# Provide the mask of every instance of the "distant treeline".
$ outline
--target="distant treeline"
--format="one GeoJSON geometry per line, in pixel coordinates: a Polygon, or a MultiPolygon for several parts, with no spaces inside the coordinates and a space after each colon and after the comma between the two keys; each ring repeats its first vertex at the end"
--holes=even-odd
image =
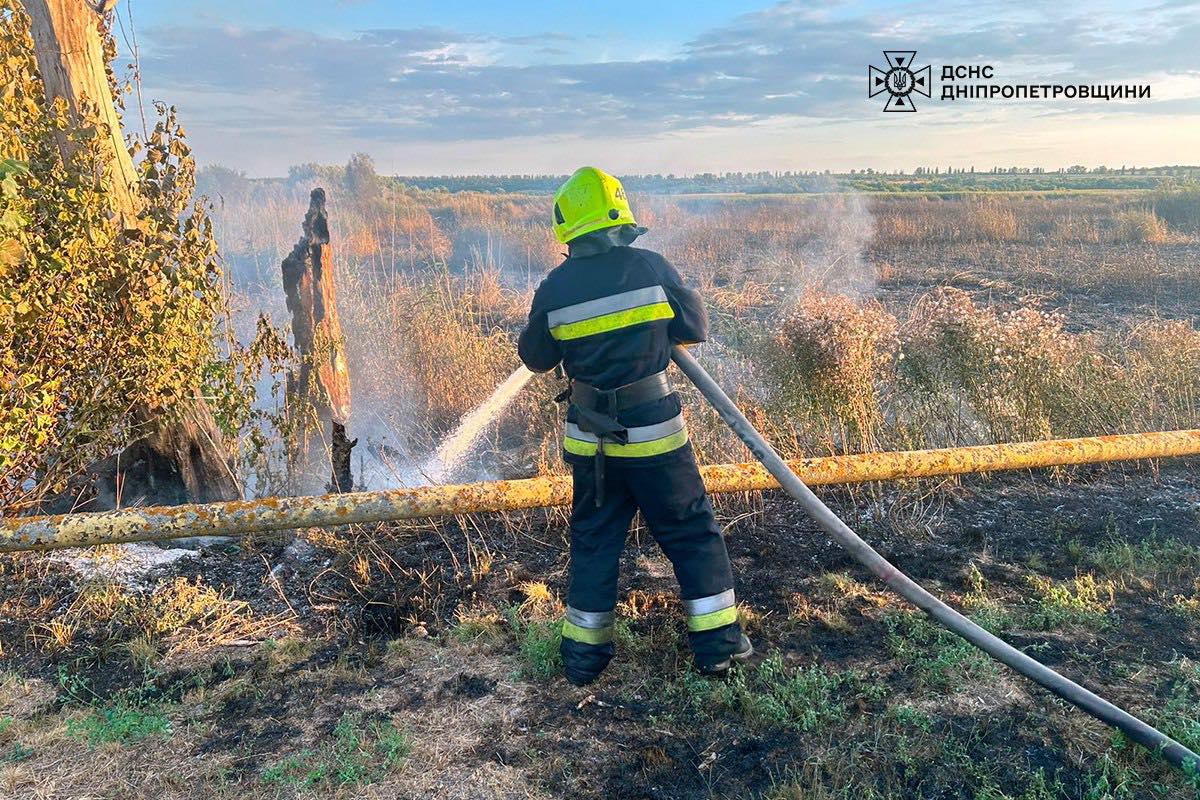
{"type": "MultiPolygon", "coordinates": [[[[1182,185],[1195,186],[1200,179],[1200,166],[1116,167],[1075,165],[1054,171],[1024,167],[991,168],[919,167],[910,173],[855,170],[845,173],[809,171],[704,173],[691,175],[658,174],[622,175],[623,182],[633,192],[656,194],[795,194],[845,191],[950,193],[976,191],[1040,191],[1098,189],[1122,190],[1153,189],[1182,185]]],[[[344,165],[301,164],[290,167],[286,178],[250,179],[242,172],[217,165],[206,167],[199,175],[199,189],[210,196],[239,197],[272,186],[308,187],[342,185],[355,196],[370,196],[390,184],[395,188],[429,191],[550,194],[567,178],[563,175],[378,176],[371,158],[358,152],[344,165]]]]}
{"type": "MultiPolygon", "coordinates": [[[[1092,168],[1076,166],[1050,172],[1037,168],[998,168],[985,171],[953,168],[919,168],[910,173],[888,173],[866,170],[845,173],[821,172],[757,172],[707,173],[683,176],[668,174],[621,175],[622,180],[631,191],[660,194],[718,193],[774,194],[813,193],[850,190],[884,192],[1045,191],[1064,189],[1154,189],[1168,181],[1179,182],[1200,179],[1200,166],[1092,168]]],[[[470,175],[466,176],[397,176],[396,180],[418,189],[457,191],[552,193],[565,179],[565,175],[470,175]]]]}

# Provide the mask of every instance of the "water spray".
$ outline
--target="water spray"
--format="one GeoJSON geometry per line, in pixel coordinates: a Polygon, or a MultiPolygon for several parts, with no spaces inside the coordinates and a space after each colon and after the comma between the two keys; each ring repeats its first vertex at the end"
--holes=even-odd
{"type": "Polygon", "coordinates": [[[420,471],[434,483],[441,483],[457,469],[476,442],[489,426],[516,397],[524,386],[532,379],[534,373],[522,365],[500,384],[484,402],[464,416],[457,427],[442,443],[422,467],[420,471]]]}
{"type": "Polygon", "coordinates": [[[862,539],[812,492],[754,427],[718,384],[685,348],[675,345],[671,358],[786,492],[801,505],[826,532],[889,587],[945,627],[984,652],[1097,719],[1115,728],[1192,777],[1200,773],[1200,755],[1153,727],[1044,665],[990,633],[934,596],[894,566],[862,539]]]}

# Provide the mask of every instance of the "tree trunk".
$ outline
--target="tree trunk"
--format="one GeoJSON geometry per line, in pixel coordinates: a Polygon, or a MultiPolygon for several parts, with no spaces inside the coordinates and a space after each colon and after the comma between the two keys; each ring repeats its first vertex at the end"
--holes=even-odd
{"type": "MultiPolygon", "coordinates": [[[[88,473],[95,479],[83,510],[100,510],[124,503],[170,504],[238,499],[242,496],[222,436],[207,404],[198,394],[182,402],[169,417],[161,417],[145,408],[134,408],[131,421],[137,430],[150,432],[118,455],[92,466],[88,473]]],[[[83,0],[23,0],[30,19],[36,57],[48,104],[63,98],[72,125],[99,124],[104,135],[111,206],[118,225],[134,220],[141,206],[136,172],[126,146],[106,71],[103,41],[103,15],[115,4],[115,0],[104,0],[97,6],[83,0]]],[[[77,153],[65,136],[59,138],[60,151],[65,165],[76,165],[77,153]]]]}
{"type": "MultiPolygon", "coordinates": [[[[36,58],[43,83],[47,102],[51,104],[59,97],[65,101],[72,122],[81,124],[91,116],[99,123],[106,143],[114,213],[123,219],[135,216],[139,205],[136,173],[124,141],[121,123],[115,108],[106,70],[102,35],[103,17],[95,6],[85,0],[23,0],[30,18],[36,58]]],[[[64,162],[71,164],[77,153],[64,134],[59,134],[59,146],[64,162]]]]}
{"type": "MultiPolygon", "coordinates": [[[[344,340],[337,311],[335,273],[330,242],[324,190],[318,187],[311,192],[310,205],[303,223],[303,235],[280,266],[288,309],[291,313],[294,344],[301,356],[299,375],[289,376],[289,402],[293,407],[314,412],[322,432],[328,430],[332,474],[328,491],[350,491],[350,455],[358,439],[348,441],[345,429],[351,410],[350,383],[344,349],[344,340]]],[[[314,443],[303,430],[300,451],[302,467],[315,467],[314,443]]]]}

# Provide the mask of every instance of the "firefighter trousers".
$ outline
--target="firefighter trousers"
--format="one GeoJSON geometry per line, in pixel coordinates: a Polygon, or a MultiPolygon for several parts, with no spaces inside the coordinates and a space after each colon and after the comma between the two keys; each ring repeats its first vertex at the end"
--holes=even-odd
{"type": "Polygon", "coordinates": [[[689,443],[675,451],[642,464],[622,463],[625,459],[607,458],[603,499],[599,508],[596,504],[594,463],[573,463],[573,500],[571,522],[570,577],[561,649],[565,675],[574,683],[588,683],[600,674],[614,655],[613,630],[618,589],[618,564],[633,517],[639,509],[652,535],[673,565],[688,622],[688,638],[698,667],[716,665],[739,649],[741,636],[734,599],[732,571],[725,543],[717,524],[689,443]]]}

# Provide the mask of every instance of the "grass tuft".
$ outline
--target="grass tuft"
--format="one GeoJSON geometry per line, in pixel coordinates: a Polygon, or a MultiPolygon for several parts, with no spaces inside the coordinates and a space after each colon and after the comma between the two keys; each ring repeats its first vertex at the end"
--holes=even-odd
{"type": "Polygon", "coordinates": [[[260,778],[263,784],[313,788],[337,786],[366,785],[379,781],[401,764],[412,751],[409,735],[389,723],[374,721],[363,724],[360,714],[347,712],[339,720],[332,732],[330,740],[317,747],[286,756],[262,771],[260,778]]]}
{"type": "Polygon", "coordinates": [[[887,644],[889,652],[913,672],[919,682],[933,687],[952,689],[962,684],[969,678],[994,675],[998,670],[995,662],[968,642],[916,612],[902,611],[884,615],[883,621],[887,630],[887,644]]]}
{"type": "Polygon", "coordinates": [[[684,672],[671,691],[694,714],[703,719],[713,719],[726,712],[733,712],[752,725],[783,727],[805,732],[821,730],[845,720],[853,703],[879,699],[887,692],[882,685],[870,683],[854,672],[835,672],[816,664],[789,670],[778,655],[772,655],[753,670],[737,670],[725,681],[707,679],[692,671],[684,672]]]}
{"type": "Polygon", "coordinates": [[[1133,243],[1160,244],[1166,241],[1168,237],[1167,225],[1151,210],[1131,210],[1118,215],[1112,234],[1113,240],[1119,243],[1133,243]]]}
{"type": "Polygon", "coordinates": [[[1110,580],[1097,580],[1095,576],[1089,573],[1080,575],[1069,581],[1057,583],[1043,576],[1030,576],[1026,579],[1036,595],[1033,601],[1033,608],[1028,614],[1025,622],[1029,627],[1041,630],[1051,630],[1070,625],[1078,625],[1086,627],[1102,627],[1110,623],[1109,615],[1115,603],[1115,585],[1110,580]]]}
{"type": "Polygon", "coordinates": [[[507,610],[506,615],[510,629],[515,637],[523,664],[519,674],[524,677],[546,680],[561,672],[562,664],[559,650],[561,641],[561,623],[558,619],[552,620],[523,616],[522,607],[514,607],[507,610]]]}

